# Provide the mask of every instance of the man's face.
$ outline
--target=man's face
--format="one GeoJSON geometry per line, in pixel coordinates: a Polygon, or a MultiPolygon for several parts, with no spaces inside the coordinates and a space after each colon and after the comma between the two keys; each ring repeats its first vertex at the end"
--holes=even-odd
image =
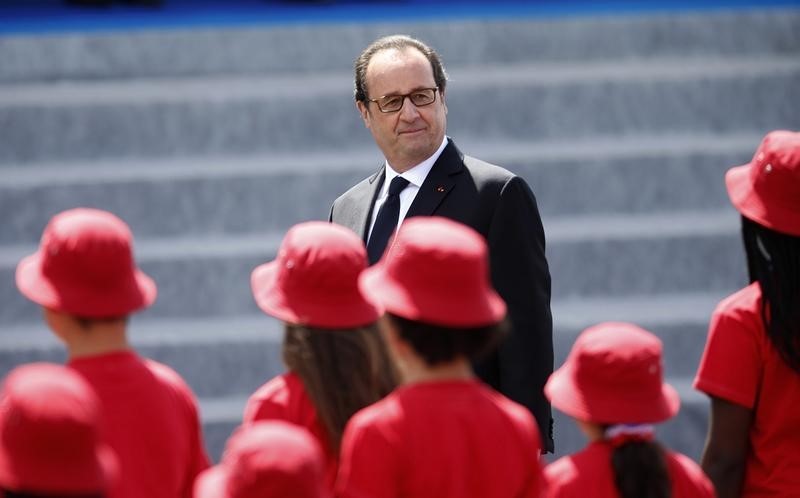
{"type": "MultiPolygon", "coordinates": [[[[431,104],[420,107],[415,106],[410,99],[406,98],[400,111],[388,113],[381,112],[375,102],[357,102],[357,106],[366,126],[371,132],[376,143],[392,167],[399,172],[405,171],[431,156],[441,144],[445,134],[447,110],[444,93],[437,91],[436,100],[431,104]]],[[[430,63],[422,53],[412,47],[403,50],[389,49],[378,52],[372,58],[367,68],[365,81],[368,98],[373,99],[389,95],[408,94],[416,90],[436,87],[430,63]]]]}

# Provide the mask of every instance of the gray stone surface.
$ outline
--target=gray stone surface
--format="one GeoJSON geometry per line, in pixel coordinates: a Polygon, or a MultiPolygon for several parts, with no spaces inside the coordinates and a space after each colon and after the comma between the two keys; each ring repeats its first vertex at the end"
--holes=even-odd
{"type": "MultiPolygon", "coordinates": [[[[143,355],[169,365],[188,379],[203,379],[193,385],[197,395],[204,398],[250,395],[262,382],[284,370],[280,359],[281,325],[276,319],[261,315],[238,315],[235,319],[218,316],[208,319],[159,319],[148,313],[136,316],[130,330],[131,344],[143,355]]],[[[707,296],[697,296],[691,317],[677,317],[667,322],[653,323],[643,320],[637,322],[660,337],[664,345],[664,354],[667,374],[673,377],[691,377],[696,369],[706,335],[707,321],[710,314],[707,296]]],[[[0,346],[0,377],[20,363],[35,361],[63,362],[65,358],[64,347],[47,331],[44,323],[31,322],[5,331],[0,346]]],[[[554,330],[554,345],[556,366],[563,362],[576,337],[584,327],[557,323],[554,330]]],[[[650,305],[661,303],[666,307],[676,304],[674,300],[666,295],[650,299],[650,305]]],[[[609,307],[637,306],[636,299],[617,298],[609,307]]],[[[621,309],[606,320],[630,320],[631,312],[621,309]]],[[[593,323],[603,320],[589,309],[584,308],[582,316],[593,323]]],[[[555,310],[560,309],[556,300],[555,310]]]]}
{"type": "Polygon", "coordinates": [[[365,170],[338,174],[324,172],[325,164],[319,164],[320,173],[303,175],[294,173],[240,175],[230,178],[190,178],[165,181],[161,178],[98,184],[87,178],[85,182],[69,185],[42,185],[31,187],[0,187],[0,211],[6,212],[5,223],[0,228],[0,242],[14,244],[37,243],[47,222],[53,214],[79,205],[107,209],[117,214],[130,225],[137,238],[176,236],[211,236],[219,234],[243,234],[285,230],[294,223],[315,219],[326,219],[337,188],[342,191],[367,175],[365,170]]]}
{"type": "Polygon", "coordinates": [[[373,39],[391,33],[408,33],[428,41],[443,54],[448,64],[470,64],[491,61],[500,62],[611,59],[659,55],[690,56],[707,55],[796,54],[800,47],[800,15],[793,9],[774,10],[614,17],[551,19],[500,19],[484,21],[348,24],[325,24],[222,29],[169,30],[129,32],[122,35],[111,33],[72,34],[41,36],[5,36],[0,39],[0,81],[19,81],[77,79],[99,79],[283,72],[311,73],[322,70],[340,70],[351,65],[357,53],[373,39]]]}
{"type": "MultiPolygon", "coordinates": [[[[0,327],[0,375],[21,362],[64,359],[63,349],[44,328],[38,308],[20,296],[13,282],[18,259],[34,250],[47,218],[59,210],[80,205],[108,208],[129,221],[136,236],[136,257],[159,284],[159,301],[132,321],[131,338],[138,350],[177,369],[200,396],[208,446],[215,457],[239,420],[247,394],[280,370],[280,323],[262,315],[252,300],[248,278],[254,266],[272,258],[286,228],[297,221],[326,218],[330,203],[345,187],[375,170],[380,159],[351,102],[350,63],[361,47],[378,35],[404,30],[430,42],[444,55],[452,80],[447,92],[450,133],[465,152],[503,165],[527,178],[537,195],[548,239],[547,252],[552,271],[556,362],[560,364],[580,330],[601,320],[627,320],[644,325],[663,339],[666,371],[685,401],[679,418],[660,427],[661,441],[696,458],[700,453],[706,427],[707,401],[689,387],[704,343],[708,318],[717,300],[746,283],[737,216],[726,198],[722,177],[728,167],[748,161],[763,133],[776,128],[800,128],[800,10],[546,20],[538,19],[391,24],[357,24],[230,29],[0,37],[0,327]]],[[[558,414],[556,430],[558,457],[585,444],[572,422],[558,414]]]]}
{"type": "MultiPolygon", "coordinates": [[[[697,234],[638,237],[634,234],[612,239],[582,237],[578,231],[560,241],[554,239],[548,246],[547,252],[553,283],[553,296],[559,298],[579,296],[633,296],[650,293],[711,290],[723,291],[735,288],[746,282],[738,234],[697,234]]],[[[246,246],[241,251],[228,254],[200,254],[181,257],[177,254],[158,255],[151,259],[144,257],[140,267],[154,278],[159,287],[159,298],[146,313],[155,317],[173,317],[188,316],[203,317],[224,316],[233,317],[242,313],[253,313],[256,309],[251,294],[249,280],[252,270],[258,265],[275,257],[276,246],[262,248],[246,246]]],[[[17,293],[14,281],[14,263],[0,267],[0,298],[5,304],[0,310],[0,323],[23,323],[32,321],[40,312],[17,293]]],[[[598,230],[587,223],[586,230],[598,230]]]]}
{"type": "MultiPolygon", "coordinates": [[[[289,169],[282,166],[283,156],[263,156],[261,160],[230,158],[201,158],[172,162],[133,161],[114,170],[107,162],[77,164],[34,165],[10,171],[0,182],[0,209],[5,215],[0,230],[0,242],[17,245],[37,243],[45,224],[54,213],[80,205],[112,210],[129,223],[138,239],[171,236],[201,236],[281,231],[300,221],[326,218],[334,197],[378,168],[379,158],[371,148],[363,152],[349,155],[330,151],[325,155],[338,158],[335,165],[321,157],[311,157],[312,162],[289,169]],[[113,173],[106,178],[97,177],[102,171],[113,173]]],[[[480,145],[458,141],[463,151],[503,165],[526,179],[535,191],[543,217],[605,213],[653,213],[666,210],[727,209],[728,202],[722,179],[728,167],[748,161],[760,137],[744,136],[734,143],[725,143],[731,151],[715,152],[715,137],[709,136],[695,143],[663,137],[653,139],[646,147],[637,146],[640,139],[619,140],[615,150],[605,150],[594,142],[572,142],[552,151],[522,142],[517,154],[482,152],[480,145]],[[575,147],[585,147],[587,154],[575,154],[575,147]],[[661,150],[672,143],[673,150],[661,150]]]]}
{"type": "MultiPolygon", "coordinates": [[[[481,84],[461,85],[454,79],[447,94],[451,135],[489,140],[534,140],[659,133],[762,133],[776,127],[800,128],[800,58],[785,58],[773,62],[757,59],[716,64],[714,60],[701,60],[691,65],[669,60],[674,67],[662,68],[666,61],[646,60],[623,68],[628,75],[620,79],[618,63],[604,68],[567,68],[563,77],[552,80],[546,68],[475,67],[472,71],[484,75],[481,84]],[[609,78],[595,76],[606,71],[609,78]],[[743,70],[753,64],[755,71],[743,70]]],[[[7,131],[0,136],[0,163],[23,163],[51,160],[80,160],[113,157],[174,157],[184,155],[219,155],[273,152],[346,150],[370,145],[370,139],[352,105],[348,76],[341,77],[336,88],[317,90],[311,76],[297,79],[297,88],[307,88],[306,92],[251,94],[253,83],[248,83],[240,96],[224,82],[208,84],[207,95],[200,92],[187,99],[179,86],[164,85],[145,98],[136,97],[141,87],[124,83],[94,83],[98,88],[75,89],[64,96],[66,103],[36,102],[45,95],[14,96],[24,90],[4,89],[10,94],[0,101],[0,128],[7,131]],[[94,93],[110,92],[113,96],[93,103],[94,93]],[[224,99],[214,97],[229,90],[235,92],[224,99]]],[[[273,83],[269,78],[262,84],[267,87],[273,83]]]]}

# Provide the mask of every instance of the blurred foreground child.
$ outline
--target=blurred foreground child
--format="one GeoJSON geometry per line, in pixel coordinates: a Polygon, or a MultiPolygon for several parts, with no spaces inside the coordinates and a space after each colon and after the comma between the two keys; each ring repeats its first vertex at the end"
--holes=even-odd
{"type": "Polygon", "coordinates": [[[270,380],[252,395],[245,408],[244,423],[249,424],[257,420],[279,419],[305,427],[318,439],[326,455],[326,480],[328,488],[332,489],[337,470],[340,441],[346,423],[356,411],[382,398],[396,386],[395,374],[384,343],[375,323],[383,310],[364,295],[358,287],[358,278],[367,265],[366,252],[363,242],[350,229],[324,222],[307,222],[292,227],[285,236],[276,259],[255,269],[251,281],[255,301],[264,312],[286,322],[282,357],[289,371],[270,380]]]}
{"type": "Polygon", "coordinates": [[[21,261],[17,266],[16,283],[22,294],[42,306],[46,322],[51,330],[66,346],[69,359],[68,366],[82,375],[94,389],[102,404],[109,443],[118,456],[121,470],[118,497],[123,498],[189,498],[195,476],[208,465],[194,395],[179,375],[166,366],[140,357],[128,343],[127,328],[129,315],[152,304],[156,296],[156,287],[153,281],[136,267],[132,252],[132,236],[127,225],[112,213],[95,209],[77,208],[55,215],[44,230],[39,250],[21,261]]]}
{"type": "Polygon", "coordinates": [[[5,379],[0,399],[0,496],[7,498],[107,498],[118,473],[116,457],[103,439],[100,403],[91,388],[80,375],[62,366],[44,363],[22,365],[11,371],[5,379]]]}
{"type": "Polygon", "coordinates": [[[386,310],[384,330],[390,350],[401,372],[403,384],[389,396],[357,413],[348,424],[343,437],[340,471],[336,489],[339,498],[397,497],[432,498],[519,498],[539,496],[541,481],[539,458],[541,449],[536,423],[528,410],[485,385],[474,374],[470,362],[496,345],[503,331],[506,305],[490,285],[486,243],[475,230],[445,218],[417,217],[402,223],[394,242],[378,264],[367,270],[362,278],[363,289],[382,303],[386,310]]]}
{"type": "Polygon", "coordinates": [[[194,498],[330,498],[324,482],[325,460],[317,440],[303,428],[281,421],[261,421],[238,429],[228,441],[220,464],[204,471],[197,479],[194,498]]]}

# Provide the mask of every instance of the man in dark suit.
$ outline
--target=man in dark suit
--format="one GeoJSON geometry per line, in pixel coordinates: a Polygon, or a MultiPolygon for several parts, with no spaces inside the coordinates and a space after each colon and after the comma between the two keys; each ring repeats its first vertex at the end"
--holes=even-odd
{"type": "Polygon", "coordinates": [[[545,237],[535,198],[526,182],[503,168],[464,155],[446,134],[446,74],[438,54],[420,41],[403,35],[380,38],[362,52],[355,64],[355,98],[358,111],[386,160],[379,171],[353,187],[333,202],[330,221],[349,227],[365,238],[371,265],[380,258],[392,232],[403,219],[414,216],[443,216],[471,226],[485,237],[489,246],[492,283],[508,305],[511,332],[497,352],[476,366],[477,373],[484,381],[510,398],[526,406],[535,416],[539,425],[544,449],[553,451],[551,410],[542,389],[553,369],[552,324],[550,309],[550,276],[545,254],[545,237]]]}

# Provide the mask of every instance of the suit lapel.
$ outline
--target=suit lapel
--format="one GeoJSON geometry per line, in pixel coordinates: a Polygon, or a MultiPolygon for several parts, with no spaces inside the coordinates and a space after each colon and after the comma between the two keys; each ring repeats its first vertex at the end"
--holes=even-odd
{"type": "Polygon", "coordinates": [[[366,243],[368,229],[374,203],[385,177],[385,167],[381,166],[380,170],[367,179],[367,182],[363,183],[362,187],[353,192],[352,203],[353,208],[346,220],[342,220],[342,224],[353,230],[356,233],[361,235],[362,239],[366,243]]]}
{"type": "Polygon", "coordinates": [[[463,156],[452,140],[448,139],[448,144],[433,166],[419,190],[405,217],[420,216],[432,216],[440,204],[457,182],[455,176],[463,171],[463,156]]]}

